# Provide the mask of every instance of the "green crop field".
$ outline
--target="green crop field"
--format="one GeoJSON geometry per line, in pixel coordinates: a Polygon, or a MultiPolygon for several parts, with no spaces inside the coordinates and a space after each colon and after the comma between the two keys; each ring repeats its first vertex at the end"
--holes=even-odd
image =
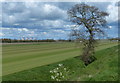
{"type": "MultiPolygon", "coordinates": [[[[82,52],[82,44],[80,45],[81,47],[77,47],[75,43],[64,42],[62,43],[56,42],[58,43],[46,43],[30,44],[19,44],[3,45],[2,48],[3,62],[2,60],[3,64],[2,63],[3,67],[3,78],[7,79],[7,75],[9,78],[9,74],[11,77],[11,75],[16,73],[19,72],[17,73],[24,71],[26,71],[33,68],[47,65],[53,64],[58,62],[67,60],[74,57],[79,56],[82,52]]],[[[118,45],[118,43],[116,42],[103,42],[99,44],[97,48],[96,46],[96,51],[98,51],[108,48],[118,45]]],[[[18,73],[17,75],[19,76],[18,73]]]]}

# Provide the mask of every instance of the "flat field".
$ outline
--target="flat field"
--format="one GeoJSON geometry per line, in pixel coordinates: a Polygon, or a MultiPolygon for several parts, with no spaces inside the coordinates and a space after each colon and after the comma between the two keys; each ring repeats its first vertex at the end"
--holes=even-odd
{"type": "MultiPolygon", "coordinates": [[[[62,61],[78,56],[82,53],[82,43],[79,48],[78,46],[77,48],[78,45],[74,43],[68,42],[57,42],[53,43],[45,43],[29,44],[15,44],[5,45],[5,43],[2,47],[2,55],[3,61],[2,59],[3,65],[2,63],[3,72],[3,76],[14,73],[19,72],[25,70],[26,70],[37,67],[51,64],[62,61]]],[[[108,48],[118,45],[118,43],[116,42],[102,42],[98,44],[98,47],[96,47],[96,51],[98,51],[108,48]]]]}

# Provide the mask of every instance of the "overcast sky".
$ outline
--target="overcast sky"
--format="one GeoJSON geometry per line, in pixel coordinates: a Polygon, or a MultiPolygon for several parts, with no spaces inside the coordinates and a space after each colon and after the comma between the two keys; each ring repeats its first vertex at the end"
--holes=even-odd
{"type": "MultiPolygon", "coordinates": [[[[33,37],[39,39],[67,39],[71,29],[71,26],[75,26],[69,20],[67,14],[67,10],[69,9],[76,4],[81,2],[2,2],[0,5],[1,8],[2,6],[2,11],[0,10],[1,13],[0,17],[2,17],[0,23],[2,32],[0,32],[0,38],[17,38],[19,39],[23,37],[33,37]]],[[[100,10],[108,12],[110,14],[109,17],[106,18],[108,22],[109,28],[110,29],[105,31],[107,32],[109,37],[118,37],[118,24],[117,26],[118,18],[118,7],[117,2],[85,2],[86,4],[95,6],[99,8],[100,10]]]]}

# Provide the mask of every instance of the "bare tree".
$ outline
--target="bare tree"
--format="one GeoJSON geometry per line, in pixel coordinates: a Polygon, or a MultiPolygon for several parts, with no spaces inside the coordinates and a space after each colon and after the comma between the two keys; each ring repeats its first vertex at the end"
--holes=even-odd
{"type": "Polygon", "coordinates": [[[96,43],[95,36],[97,34],[104,34],[104,32],[103,28],[107,27],[107,22],[105,17],[109,15],[109,14],[103,11],[101,11],[97,8],[94,6],[90,6],[86,4],[82,3],[81,4],[77,4],[67,11],[70,21],[71,21],[80,27],[77,28],[83,27],[81,28],[84,28],[85,31],[83,32],[80,31],[82,30],[77,30],[73,29],[71,33],[72,33],[71,36],[73,36],[77,38],[82,38],[84,43],[84,49],[83,53],[81,57],[81,58],[84,62],[86,66],[87,65],[94,61],[96,59],[93,55],[94,53],[95,41],[96,43]]]}

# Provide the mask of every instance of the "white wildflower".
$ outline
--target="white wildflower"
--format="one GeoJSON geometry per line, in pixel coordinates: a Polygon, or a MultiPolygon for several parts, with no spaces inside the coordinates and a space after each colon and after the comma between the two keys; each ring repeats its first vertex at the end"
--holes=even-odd
{"type": "Polygon", "coordinates": [[[55,79],[57,77],[55,74],[55,79]]]}
{"type": "Polygon", "coordinates": [[[93,76],[91,75],[87,76],[90,78],[93,76]]]}
{"type": "Polygon", "coordinates": [[[62,65],[64,64],[59,64],[57,65],[59,66],[54,69],[49,71],[51,74],[51,79],[53,79],[57,81],[60,81],[66,79],[66,78],[68,74],[68,72],[71,72],[69,71],[68,70],[67,68],[62,65]]]}
{"type": "Polygon", "coordinates": [[[49,72],[52,73],[52,71],[49,72]]]}
{"type": "Polygon", "coordinates": [[[62,75],[62,73],[60,72],[61,77],[62,75]]]}
{"type": "Polygon", "coordinates": [[[56,81],[59,81],[57,78],[56,81]]]}
{"type": "Polygon", "coordinates": [[[58,64],[58,66],[62,66],[64,64],[58,64]]]}
{"type": "Polygon", "coordinates": [[[55,73],[58,71],[54,70],[54,74],[55,73]]]}
{"type": "Polygon", "coordinates": [[[57,73],[57,76],[59,76],[59,73],[57,73]]]}
{"type": "Polygon", "coordinates": [[[52,79],[55,79],[54,76],[51,76],[52,79]]]}
{"type": "Polygon", "coordinates": [[[66,70],[66,68],[63,69],[66,70]]]}

